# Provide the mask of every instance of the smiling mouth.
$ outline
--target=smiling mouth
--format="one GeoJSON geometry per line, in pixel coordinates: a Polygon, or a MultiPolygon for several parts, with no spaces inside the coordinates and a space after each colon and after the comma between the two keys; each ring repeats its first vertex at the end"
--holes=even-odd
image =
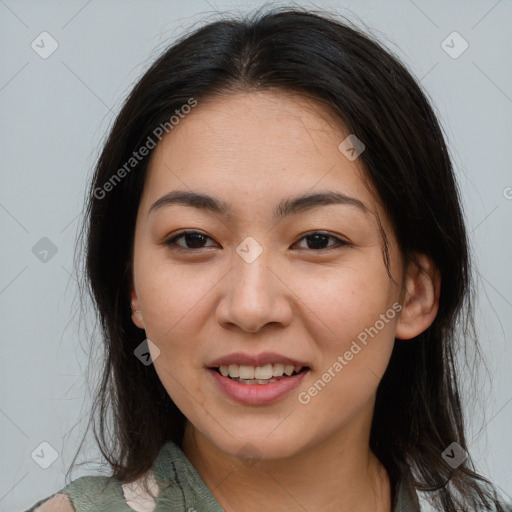
{"type": "Polygon", "coordinates": [[[233,365],[216,367],[210,368],[221,375],[235,382],[246,384],[269,384],[293,377],[309,371],[309,367],[305,366],[297,366],[278,364],[270,364],[256,367],[244,365],[233,365]]]}

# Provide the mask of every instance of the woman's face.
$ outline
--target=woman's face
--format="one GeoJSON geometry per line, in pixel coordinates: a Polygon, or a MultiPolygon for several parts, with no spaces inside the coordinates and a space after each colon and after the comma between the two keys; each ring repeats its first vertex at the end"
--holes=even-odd
{"type": "Polygon", "coordinates": [[[168,393],[196,430],[221,450],[235,456],[249,442],[261,456],[270,459],[290,456],[315,446],[334,435],[358,436],[369,429],[377,386],[387,366],[392,351],[401,299],[402,263],[388,219],[372,193],[363,185],[360,159],[338,148],[349,134],[316,103],[287,93],[243,93],[199,103],[154,149],[136,221],[132,301],[135,323],[146,331],[154,359],[154,367],[168,393]],[[376,213],[388,238],[393,283],[387,274],[382,251],[383,244],[376,213]],[[192,202],[161,199],[176,191],[207,196],[211,199],[192,202]],[[306,366],[297,376],[280,376],[290,366],[306,366]],[[229,366],[229,376],[223,376],[214,367],[229,366]],[[182,236],[184,230],[196,233],[182,236]]]}

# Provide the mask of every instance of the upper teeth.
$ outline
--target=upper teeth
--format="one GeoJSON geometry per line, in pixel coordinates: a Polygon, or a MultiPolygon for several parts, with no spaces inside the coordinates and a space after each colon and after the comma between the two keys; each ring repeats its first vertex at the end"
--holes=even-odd
{"type": "Polygon", "coordinates": [[[282,377],[285,373],[288,377],[292,375],[294,371],[298,373],[303,368],[302,366],[298,366],[279,364],[269,364],[262,366],[234,365],[224,366],[220,366],[219,370],[222,375],[236,378],[247,379],[270,379],[273,377],[282,377]]]}

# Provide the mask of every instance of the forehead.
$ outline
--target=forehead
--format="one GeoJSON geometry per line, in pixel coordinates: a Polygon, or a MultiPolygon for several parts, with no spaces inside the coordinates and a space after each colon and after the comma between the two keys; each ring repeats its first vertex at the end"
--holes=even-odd
{"type": "Polygon", "coordinates": [[[356,197],[370,207],[374,197],[363,182],[364,171],[359,159],[350,162],[339,150],[339,145],[349,134],[339,119],[333,116],[325,106],[318,102],[295,94],[282,91],[262,91],[220,96],[201,102],[188,114],[181,119],[156,147],[150,160],[143,199],[146,207],[161,195],[174,189],[189,189],[206,192],[230,201],[245,201],[250,197],[264,202],[271,200],[276,203],[284,196],[329,189],[356,197]]]}

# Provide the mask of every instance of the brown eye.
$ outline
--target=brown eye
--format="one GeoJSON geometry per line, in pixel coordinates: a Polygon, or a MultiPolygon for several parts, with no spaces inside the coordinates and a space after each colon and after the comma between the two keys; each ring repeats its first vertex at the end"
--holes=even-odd
{"type": "Polygon", "coordinates": [[[352,245],[347,242],[333,235],[327,233],[319,232],[314,232],[303,237],[301,240],[307,240],[307,245],[306,249],[317,251],[328,249],[335,247],[346,246],[352,245]],[[328,245],[330,239],[335,241],[335,243],[331,245],[328,245]]]}
{"type": "Polygon", "coordinates": [[[181,233],[166,241],[164,245],[171,247],[171,248],[176,247],[180,249],[189,250],[200,249],[205,247],[204,243],[212,238],[208,236],[196,231],[187,231],[181,233]],[[185,246],[176,242],[182,238],[185,242],[185,246]]]}

